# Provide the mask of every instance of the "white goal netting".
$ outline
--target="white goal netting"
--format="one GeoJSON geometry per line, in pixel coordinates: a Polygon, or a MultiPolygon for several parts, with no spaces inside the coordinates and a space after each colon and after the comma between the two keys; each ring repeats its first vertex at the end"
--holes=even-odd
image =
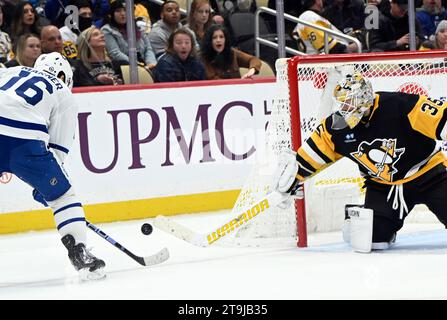
{"type": "MultiPolygon", "coordinates": [[[[356,71],[360,72],[371,81],[375,91],[398,91],[428,95],[446,101],[447,67],[445,52],[433,52],[414,54],[382,54],[357,56],[351,55],[326,56],[286,59],[279,59],[276,64],[277,78],[276,84],[278,95],[274,102],[265,137],[265,148],[257,151],[257,161],[249,178],[244,186],[233,210],[234,212],[247,207],[266,193],[269,189],[270,178],[276,166],[276,161],[279,151],[284,148],[292,148],[292,131],[300,130],[302,140],[306,139],[322,119],[332,112],[332,92],[336,83],[344,74],[356,71]],[[298,109],[300,122],[291,126],[291,106],[298,109]]],[[[343,158],[305,183],[305,202],[307,225],[303,228],[308,232],[336,230],[341,228],[344,217],[344,206],[348,203],[363,203],[363,181],[355,164],[343,158]]],[[[235,239],[239,242],[258,239],[275,239],[297,241],[297,211],[294,205],[286,210],[274,210],[258,217],[237,232],[235,239]]],[[[423,220],[431,215],[423,208],[419,208],[423,220]]]]}

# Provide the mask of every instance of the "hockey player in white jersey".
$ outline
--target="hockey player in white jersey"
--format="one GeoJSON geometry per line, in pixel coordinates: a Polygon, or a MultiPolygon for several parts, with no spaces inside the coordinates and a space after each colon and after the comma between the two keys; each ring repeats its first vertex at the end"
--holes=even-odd
{"type": "Polygon", "coordinates": [[[49,54],[43,54],[37,59],[33,68],[22,66],[0,70],[0,149],[0,172],[10,172],[34,188],[33,195],[35,200],[50,206],[53,211],[55,222],[63,244],[67,248],[70,261],[83,279],[94,279],[103,278],[105,263],[90,253],[86,247],[86,225],[84,211],[63,168],[64,162],[74,138],[77,121],[77,107],[71,92],[73,73],[68,61],[58,53],[54,52],[49,54]]]}

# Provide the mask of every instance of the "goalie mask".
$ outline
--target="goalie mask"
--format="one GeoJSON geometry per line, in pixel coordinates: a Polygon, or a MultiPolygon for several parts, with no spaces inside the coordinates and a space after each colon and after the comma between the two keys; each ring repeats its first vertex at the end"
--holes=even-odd
{"type": "Polygon", "coordinates": [[[333,129],[342,129],[348,126],[352,129],[357,125],[368,110],[372,107],[374,100],[374,94],[371,83],[359,73],[347,74],[336,86],[333,93],[334,103],[333,126],[332,124],[333,129]]]}
{"type": "Polygon", "coordinates": [[[67,59],[59,53],[53,51],[52,53],[40,55],[35,62],[34,68],[39,70],[44,71],[62,80],[67,86],[71,90],[73,86],[73,72],[71,67],[67,59]]]}

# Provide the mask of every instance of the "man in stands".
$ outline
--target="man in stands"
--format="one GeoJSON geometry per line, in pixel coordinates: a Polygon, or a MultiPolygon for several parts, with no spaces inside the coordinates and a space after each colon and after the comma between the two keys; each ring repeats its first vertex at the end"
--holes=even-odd
{"type": "Polygon", "coordinates": [[[161,9],[161,19],[154,24],[150,33],[149,34],[150,41],[155,54],[157,58],[161,56],[166,50],[168,46],[168,40],[172,32],[173,32],[177,29],[182,27],[180,20],[180,9],[179,4],[175,1],[171,0],[167,0],[162,4],[161,9]]]}
{"type": "Polygon", "coordinates": [[[55,52],[62,53],[63,45],[61,34],[59,30],[56,26],[52,25],[47,25],[42,28],[41,33],[41,45],[42,53],[48,53],[55,52]]]}
{"type": "Polygon", "coordinates": [[[280,192],[302,197],[302,182],[341,158],[347,157],[356,163],[365,179],[366,194],[364,206],[348,212],[354,213],[345,221],[344,238],[355,251],[366,252],[376,249],[387,249],[394,241],[396,234],[402,227],[406,217],[416,204],[425,204],[443,224],[447,226],[447,159],[436,140],[447,140],[447,103],[440,100],[420,95],[397,92],[373,92],[370,82],[359,73],[353,73],[345,76],[334,89],[334,112],[324,120],[296,152],[288,151],[282,153],[273,181],[273,188],[280,192]]]}
{"type": "Polygon", "coordinates": [[[76,44],[78,37],[82,31],[92,26],[93,22],[93,14],[90,0],[75,0],[71,3],[78,8],[78,15],[77,24],[73,23],[75,21],[67,21],[65,26],[59,29],[61,34],[63,43],[63,47],[62,54],[66,57],[70,59],[75,59],[78,53],[76,44]]]}
{"type": "Polygon", "coordinates": [[[427,38],[434,35],[437,27],[441,20],[447,20],[447,11],[442,5],[441,0],[423,0],[423,5],[417,10],[416,15],[417,20],[420,22],[422,30],[422,34],[427,38]]]}
{"type": "MultiPolygon", "coordinates": [[[[391,0],[390,9],[388,13],[379,12],[379,21],[378,28],[373,28],[368,31],[368,48],[372,51],[404,51],[410,49],[410,40],[408,18],[408,0],[391,0]]],[[[416,36],[416,49],[419,47],[423,38],[418,20],[415,20],[416,36]]]]}

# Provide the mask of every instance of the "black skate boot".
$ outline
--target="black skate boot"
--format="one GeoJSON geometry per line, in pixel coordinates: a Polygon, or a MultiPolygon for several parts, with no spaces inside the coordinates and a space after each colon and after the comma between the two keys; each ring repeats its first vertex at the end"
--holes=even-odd
{"type": "Polygon", "coordinates": [[[83,280],[93,280],[100,279],[105,277],[104,269],[105,265],[104,261],[96,257],[89,252],[83,243],[79,243],[75,246],[75,240],[73,236],[67,233],[61,240],[64,245],[68,251],[68,256],[71,262],[80,275],[83,280]]]}

